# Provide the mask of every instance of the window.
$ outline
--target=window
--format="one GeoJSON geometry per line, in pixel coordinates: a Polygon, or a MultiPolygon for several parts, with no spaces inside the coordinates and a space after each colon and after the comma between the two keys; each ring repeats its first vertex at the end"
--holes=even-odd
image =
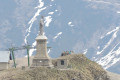
{"type": "Polygon", "coordinates": [[[64,65],[64,60],[61,60],[61,65],[64,65]]]}

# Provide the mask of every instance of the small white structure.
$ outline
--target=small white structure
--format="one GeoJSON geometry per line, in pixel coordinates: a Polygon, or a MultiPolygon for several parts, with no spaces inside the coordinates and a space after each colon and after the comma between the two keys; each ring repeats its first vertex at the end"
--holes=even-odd
{"type": "Polygon", "coordinates": [[[9,60],[10,54],[10,52],[8,51],[0,51],[0,70],[8,69],[9,60]]]}

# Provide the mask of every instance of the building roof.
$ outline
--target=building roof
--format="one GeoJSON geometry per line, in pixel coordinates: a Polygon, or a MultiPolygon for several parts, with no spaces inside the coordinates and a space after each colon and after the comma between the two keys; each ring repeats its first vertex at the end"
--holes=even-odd
{"type": "Polygon", "coordinates": [[[0,51],[0,62],[8,62],[9,61],[10,51],[0,51]]]}

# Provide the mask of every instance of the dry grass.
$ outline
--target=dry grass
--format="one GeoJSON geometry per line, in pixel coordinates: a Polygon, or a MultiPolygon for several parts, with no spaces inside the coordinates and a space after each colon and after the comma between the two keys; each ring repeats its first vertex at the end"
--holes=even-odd
{"type": "MultiPolygon", "coordinates": [[[[51,69],[50,69],[43,67],[36,68],[32,69],[25,70],[25,71],[20,69],[20,68],[15,69],[11,69],[0,72],[0,80],[72,80],[74,78],[77,80],[100,80],[98,79],[103,80],[109,80],[106,73],[102,67],[94,62],[89,60],[90,59],[88,59],[82,54],[78,54],[74,55],[70,55],[63,57],[60,58],[64,58],[68,59],[69,63],[72,67],[71,69],[67,70],[59,70],[55,68],[51,69]]],[[[53,64],[56,64],[56,59],[54,59],[53,62],[53,64]]]]}

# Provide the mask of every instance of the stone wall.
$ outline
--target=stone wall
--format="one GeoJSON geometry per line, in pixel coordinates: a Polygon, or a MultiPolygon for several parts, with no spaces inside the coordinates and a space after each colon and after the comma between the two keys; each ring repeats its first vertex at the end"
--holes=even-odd
{"type": "Polygon", "coordinates": [[[68,65],[68,63],[67,59],[58,59],[57,62],[57,68],[63,69],[67,69],[68,65]]]}
{"type": "Polygon", "coordinates": [[[34,58],[33,61],[32,66],[50,66],[51,65],[50,62],[51,64],[50,59],[40,59],[34,58]]]}

